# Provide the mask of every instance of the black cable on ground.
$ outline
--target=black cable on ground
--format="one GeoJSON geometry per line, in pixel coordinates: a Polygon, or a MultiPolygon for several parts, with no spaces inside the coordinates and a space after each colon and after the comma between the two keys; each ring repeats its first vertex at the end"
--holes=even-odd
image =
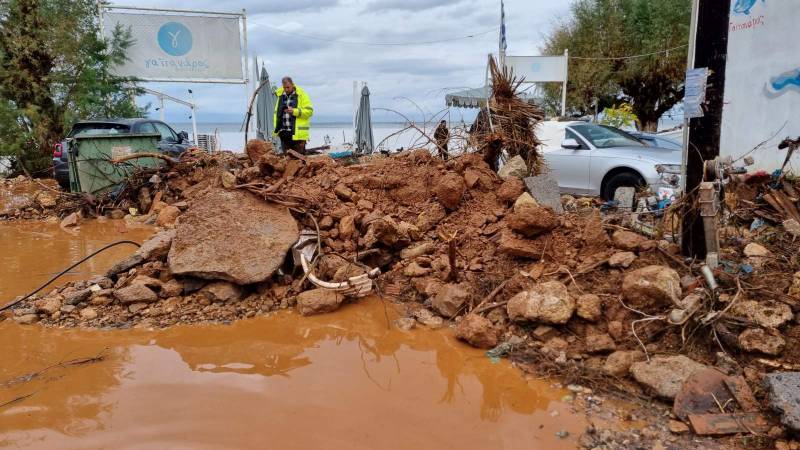
{"type": "Polygon", "coordinates": [[[126,244],[130,244],[138,247],[142,247],[139,243],[127,240],[122,240],[111,243],[101,248],[65,269],[54,276],[49,280],[35,290],[21,298],[13,301],[1,307],[0,308],[0,312],[4,311],[26,300],[46,287],[51,283],[65,274],[74,268],[102,252],[118,245],[126,244]]]}

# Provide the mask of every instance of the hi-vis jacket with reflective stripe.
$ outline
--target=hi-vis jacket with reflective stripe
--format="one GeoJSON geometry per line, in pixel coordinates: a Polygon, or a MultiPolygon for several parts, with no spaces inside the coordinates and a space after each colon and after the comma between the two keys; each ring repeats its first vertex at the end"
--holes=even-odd
{"type": "MultiPolygon", "coordinates": [[[[310,120],[314,112],[310,98],[304,90],[295,85],[295,93],[297,96],[297,105],[293,111],[294,120],[293,121],[292,139],[299,141],[308,141],[310,138],[310,120]]],[[[284,103],[281,99],[284,93],[284,87],[279,87],[276,91],[277,99],[274,112],[274,122],[276,126],[274,134],[277,135],[277,131],[282,128],[283,116],[283,111],[279,111],[280,106],[284,103]]]]}

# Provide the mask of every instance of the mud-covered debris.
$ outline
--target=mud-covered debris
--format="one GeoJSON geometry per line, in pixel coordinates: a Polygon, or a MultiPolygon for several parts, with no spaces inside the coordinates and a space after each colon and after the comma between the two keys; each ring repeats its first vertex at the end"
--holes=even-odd
{"type": "Polygon", "coordinates": [[[346,298],[341,294],[335,291],[319,288],[306,291],[297,296],[297,308],[300,313],[305,316],[314,315],[332,312],[338,309],[346,298]]]}
{"type": "Polygon", "coordinates": [[[646,238],[634,232],[623,230],[617,230],[612,235],[612,243],[617,248],[626,251],[636,251],[642,243],[646,241],[646,238]]]}
{"type": "Polygon", "coordinates": [[[490,320],[479,315],[475,314],[468,314],[461,319],[455,327],[456,337],[468,343],[474,347],[484,349],[490,349],[497,346],[499,332],[490,320]]]}
{"type": "Polygon", "coordinates": [[[632,252],[627,251],[625,252],[620,252],[616,253],[610,257],[608,263],[610,267],[615,268],[629,268],[637,258],[636,254],[632,252]]]}
{"type": "Polygon", "coordinates": [[[217,281],[208,284],[201,289],[199,293],[212,301],[225,302],[230,302],[238,300],[242,297],[243,292],[241,287],[232,283],[224,281],[217,281]]]}
{"type": "Polygon", "coordinates": [[[767,328],[778,328],[791,321],[794,317],[791,307],[783,303],[769,301],[759,302],[751,300],[736,303],[730,310],[733,314],[758,325],[767,328]]]}
{"type": "Polygon", "coordinates": [[[566,324],[576,310],[576,303],[564,284],[557,281],[551,281],[538,284],[529,290],[521,292],[512,298],[507,305],[507,310],[509,318],[516,321],[529,321],[553,324],[566,324]]]}
{"type": "Polygon", "coordinates": [[[156,225],[163,227],[173,227],[181,214],[181,210],[174,206],[167,206],[159,211],[156,221],[156,225]]]}
{"type": "Polygon", "coordinates": [[[216,189],[196,200],[183,216],[176,229],[176,233],[168,257],[169,267],[173,275],[195,277],[212,280],[224,280],[244,285],[262,282],[269,278],[283,262],[288,251],[299,237],[298,225],[286,207],[262,201],[249,193],[241,191],[230,191],[216,189]]]}
{"type": "Polygon", "coordinates": [[[456,316],[465,306],[471,298],[469,291],[466,286],[458,284],[445,284],[434,297],[431,303],[433,309],[446,318],[451,318],[456,316]]]}
{"type": "Polygon", "coordinates": [[[71,213],[61,220],[60,225],[62,228],[66,228],[78,226],[80,217],[77,213],[71,213]]]}
{"type": "Polygon", "coordinates": [[[150,303],[158,301],[158,295],[148,287],[143,284],[138,283],[130,285],[130,286],[115,290],[113,294],[116,299],[122,304],[145,303],[150,303]]]}
{"type": "Polygon", "coordinates": [[[738,338],[738,343],[743,350],[750,352],[759,352],[767,355],[776,356],[782,353],[786,345],[786,341],[777,330],[773,329],[766,330],[761,328],[751,328],[742,332],[738,338]]]}
{"type": "Polygon", "coordinates": [[[682,296],[682,293],[679,274],[671,267],[652,265],[628,272],[623,279],[622,292],[625,299],[633,308],[641,308],[653,306],[661,307],[677,305],[682,296]]]}
{"type": "Polygon", "coordinates": [[[635,380],[649,388],[658,396],[672,400],[678,393],[686,380],[696,372],[705,369],[706,366],[682,355],[677,356],[656,356],[647,361],[633,363],[630,368],[630,372],[635,380]]]}
{"type": "Polygon", "coordinates": [[[523,181],[518,178],[513,177],[504,181],[497,190],[497,196],[499,200],[505,203],[509,203],[514,201],[520,197],[523,193],[525,188],[523,181]]]}
{"type": "Polygon", "coordinates": [[[466,190],[464,179],[456,173],[448,173],[448,174],[440,178],[435,185],[434,191],[439,201],[446,209],[451,210],[457,209],[466,190]]]}
{"type": "Polygon", "coordinates": [[[507,221],[511,229],[528,238],[534,237],[546,232],[550,231],[559,225],[558,219],[552,209],[548,208],[534,206],[528,204],[515,208],[514,212],[507,216],[507,221]]]}
{"type": "Polygon", "coordinates": [[[595,334],[590,334],[585,337],[585,343],[587,352],[591,354],[608,353],[616,350],[617,346],[612,337],[606,333],[593,333],[595,334]]]}
{"type": "Polygon", "coordinates": [[[507,161],[505,165],[498,171],[498,175],[501,179],[506,180],[513,178],[522,179],[529,175],[529,170],[525,161],[521,156],[517,155],[507,161]]]}
{"type": "Polygon", "coordinates": [[[636,350],[629,351],[627,350],[620,350],[612,353],[606,358],[602,368],[603,372],[609,375],[620,377],[627,375],[633,363],[643,361],[645,360],[645,355],[642,351],[636,350]]]}
{"type": "Polygon", "coordinates": [[[589,321],[594,322],[598,321],[602,315],[602,299],[598,296],[594,294],[583,294],[578,297],[577,302],[577,315],[582,318],[589,321]]]}

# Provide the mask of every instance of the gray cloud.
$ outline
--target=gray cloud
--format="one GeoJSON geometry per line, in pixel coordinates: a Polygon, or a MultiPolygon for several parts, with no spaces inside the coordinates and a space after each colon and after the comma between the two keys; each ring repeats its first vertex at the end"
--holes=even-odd
{"type": "Polygon", "coordinates": [[[441,7],[458,5],[464,3],[465,0],[375,0],[367,4],[364,12],[372,12],[392,10],[398,10],[419,12],[441,7]]]}

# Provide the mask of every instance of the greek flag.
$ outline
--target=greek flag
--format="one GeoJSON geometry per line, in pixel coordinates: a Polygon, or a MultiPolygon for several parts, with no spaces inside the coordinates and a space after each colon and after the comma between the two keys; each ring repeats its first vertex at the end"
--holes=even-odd
{"type": "Polygon", "coordinates": [[[505,24],[505,19],[504,4],[503,0],[501,0],[501,16],[500,37],[499,48],[501,53],[504,53],[507,49],[506,29],[505,24]]]}

